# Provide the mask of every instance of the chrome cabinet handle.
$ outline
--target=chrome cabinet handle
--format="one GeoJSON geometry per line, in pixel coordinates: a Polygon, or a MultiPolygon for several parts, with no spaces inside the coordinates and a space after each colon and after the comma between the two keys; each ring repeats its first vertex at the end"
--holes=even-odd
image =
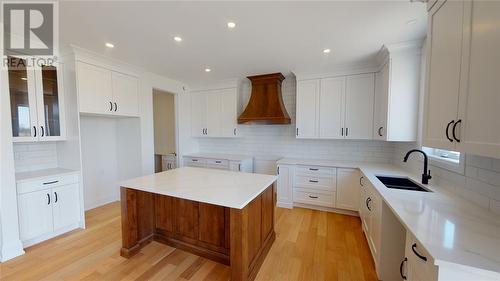
{"type": "Polygon", "coordinates": [[[416,256],[423,260],[423,261],[427,261],[427,257],[424,256],[420,254],[416,251],[417,244],[415,242],[412,246],[412,250],[416,256]]]}

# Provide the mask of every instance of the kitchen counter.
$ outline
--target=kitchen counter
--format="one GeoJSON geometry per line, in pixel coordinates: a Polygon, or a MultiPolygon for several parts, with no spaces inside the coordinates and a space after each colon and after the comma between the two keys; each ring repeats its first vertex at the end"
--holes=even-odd
{"type": "Polygon", "coordinates": [[[37,179],[41,179],[49,177],[69,174],[78,173],[78,171],[74,170],[67,169],[61,168],[52,168],[48,169],[37,170],[33,171],[21,172],[15,174],[16,182],[19,183],[26,181],[29,181],[37,179]]]}
{"type": "Polygon", "coordinates": [[[249,159],[253,159],[253,157],[248,155],[231,154],[215,153],[210,153],[196,152],[198,153],[193,153],[185,154],[184,157],[202,158],[211,159],[222,159],[230,161],[243,161],[249,159]]]}
{"type": "Polygon", "coordinates": [[[241,209],[256,197],[264,190],[275,182],[278,177],[271,175],[245,173],[237,173],[230,171],[189,167],[180,168],[159,173],[129,180],[120,183],[120,186],[143,191],[164,195],[185,199],[232,208],[241,209]]]}
{"type": "Polygon", "coordinates": [[[231,280],[253,280],[264,260],[276,237],[274,226],[276,195],[275,186],[276,176],[189,167],[184,167],[126,181],[121,184],[122,247],[120,253],[123,257],[128,258],[138,253],[141,248],[152,240],[169,245],[230,266],[231,280]]]}
{"type": "Polygon", "coordinates": [[[343,168],[358,168],[380,194],[383,199],[407,230],[411,232],[423,246],[433,257],[437,266],[447,263],[458,264],[495,272],[500,272],[500,217],[454,194],[448,190],[433,184],[432,180],[426,187],[434,192],[423,192],[389,189],[376,178],[377,175],[402,176],[408,177],[419,183],[422,175],[411,174],[394,165],[356,162],[352,162],[321,160],[308,160],[285,158],[276,163],[281,164],[327,166],[343,168]]]}

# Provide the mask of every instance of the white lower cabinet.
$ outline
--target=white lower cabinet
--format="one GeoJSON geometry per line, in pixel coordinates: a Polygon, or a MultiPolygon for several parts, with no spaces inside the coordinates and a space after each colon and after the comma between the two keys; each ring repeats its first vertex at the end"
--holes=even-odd
{"type": "Polygon", "coordinates": [[[345,209],[354,211],[358,211],[359,207],[359,198],[360,200],[359,191],[359,182],[360,178],[359,173],[357,169],[352,169],[339,168],[337,171],[337,183],[336,200],[336,204],[337,208],[341,209],[345,209]]]}
{"type": "Polygon", "coordinates": [[[413,236],[411,233],[407,232],[406,238],[405,255],[405,259],[401,265],[401,275],[405,277],[407,281],[433,281],[438,280],[438,267],[434,265],[434,261],[432,257],[420,244],[413,236]]]}
{"type": "Polygon", "coordinates": [[[227,170],[241,172],[253,173],[253,157],[237,157],[237,160],[234,156],[228,155],[205,155],[201,156],[197,155],[187,155],[183,157],[183,162],[184,166],[205,168],[227,170]]]}
{"type": "Polygon", "coordinates": [[[360,199],[360,214],[364,229],[367,240],[375,262],[376,266],[378,266],[378,260],[380,252],[381,224],[382,204],[382,200],[380,196],[373,186],[367,181],[360,180],[362,183],[360,196],[362,196],[360,199]]]}
{"type": "Polygon", "coordinates": [[[27,247],[58,235],[78,227],[81,219],[81,214],[79,190],[78,176],[74,175],[65,175],[63,176],[53,176],[49,178],[36,179],[32,181],[24,180],[17,183],[20,237],[24,247],[27,247]]]}
{"type": "Polygon", "coordinates": [[[278,165],[277,172],[278,176],[277,183],[277,203],[278,207],[291,208],[293,207],[293,200],[292,189],[294,177],[294,165],[278,165]]]}

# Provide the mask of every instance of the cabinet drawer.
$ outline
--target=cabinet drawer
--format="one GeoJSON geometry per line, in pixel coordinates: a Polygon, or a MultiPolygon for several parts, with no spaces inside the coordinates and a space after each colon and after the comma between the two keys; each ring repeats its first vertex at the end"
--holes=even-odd
{"type": "Polygon", "coordinates": [[[336,173],[336,168],[327,167],[315,166],[297,166],[296,171],[296,173],[301,175],[320,176],[334,176],[336,173]]]}
{"type": "Polygon", "coordinates": [[[307,176],[299,175],[295,177],[295,187],[302,188],[306,188],[323,190],[334,191],[336,190],[336,185],[335,176],[307,176]]]}
{"type": "Polygon", "coordinates": [[[294,198],[294,202],[321,206],[328,207],[335,207],[335,192],[318,192],[306,189],[301,189],[295,188],[293,194],[294,198]]]}
{"type": "Polygon", "coordinates": [[[216,159],[206,159],[207,167],[212,168],[225,169],[229,169],[229,162],[228,160],[216,159]]]}
{"type": "Polygon", "coordinates": [[[186,166],[195,167],[205,167],[206,165],[206,159],[200,158],[189,157],[185,157],[184,159],[184,163],[186,166]]]}
{"type": "Polygon", "coordinates": [[[22,194],[52,188],[57,186],[61,186],[75,183],[79,183],[78,174],[68,174],[66,175],[59,175],[49,176],[32,180],[28,180],[22,181],[17,183],[17,193],[22,194]]]}

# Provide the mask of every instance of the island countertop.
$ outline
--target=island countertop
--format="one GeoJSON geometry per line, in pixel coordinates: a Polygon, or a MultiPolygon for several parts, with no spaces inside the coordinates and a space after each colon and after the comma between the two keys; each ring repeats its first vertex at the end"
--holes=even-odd
{"type": "Polygon", "coordinates": [[[236,172],[221,170],[189,167],[180,168],[128,180],[120,183],[120,186],[127,188],[184,199],[237,209],[242,209],[250,202],[277,180],[277,176],[260,174],[236,172]]]}

